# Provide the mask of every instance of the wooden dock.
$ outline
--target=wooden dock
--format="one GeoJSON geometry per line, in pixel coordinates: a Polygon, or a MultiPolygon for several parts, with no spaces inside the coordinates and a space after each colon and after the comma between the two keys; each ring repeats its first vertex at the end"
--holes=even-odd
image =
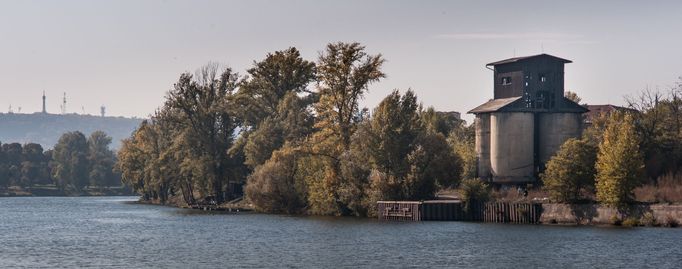
{"type": "Polygon", "coordinates": [[[426,201],[380,201],[377,203],[378,217],[381,220],[406,221],[476,221],[502,223],[539,223],[542,208],[541,204],[531,203],[507,203],[501,202],[479,203],[471,204],[468,210],[465,209],[465,205],[459,200],[430,200],[426,201]]]}

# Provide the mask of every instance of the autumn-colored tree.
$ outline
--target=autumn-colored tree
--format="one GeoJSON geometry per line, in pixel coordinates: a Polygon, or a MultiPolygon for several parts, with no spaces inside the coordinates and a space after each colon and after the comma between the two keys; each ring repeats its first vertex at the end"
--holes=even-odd
{"type": "Polygon", "coordinates": [[[202,159],[208,167],[202,170],[208,173],[203,175],[207,180],[202,182],[208,193],[216,202],[222,202],[226,196],[233,195],[230,185],[238,180],[230,177],[231,161],[227,151],[233,146],[235,129],[240,125],[229,100],[236,90],[238,83],[238,74],[232,72],[231,68],[225,68],[219,75],[219,67],[215,64],[208,64],[200,69],[195,76],[188,74],[183,74],[172,90],[168,93],[167,104],[170,108],[178,110],[184,120],[187,127],[194,135],[190,137],[199,148],[197,152],[202,155],[194,160],[202,159]]]}
{"type": "Polygon", "coordinates": [[[306,143],[303,150],[311,155],[307,160],[311,167],[303,171],[308,189],[308,199],[311,212],[318,214],[333,215],[353,214],[347,203],[347,199],[342,199],[340,191],[348,189],[348,180],[342,177],[340,156],[351,149],[351,138],[364,116],[358,105],[359,101],[368,90],[369,85],[386,76],[381,71],[381,67],[384,61],[381,55],[369,55],[365,52],[365,48],[358,43],[344,43],[340,42],[329,44],[324,52],[320,55],[317,66],[317,72],[319,100],[314,106],[317,117],[315,123],[316,132],[312,134],[306,143]]]}
{"type": "Polygon", "coordinates": [[[551,159],[547,162],[545,171],[541,176],[545,189],[549,191],[550,198],[554,201],[567,203],[576,201],[585,198],[580,194],[584,191],[593,191],[594,187],[595,167],[597,148],[586,140],[571,138],[565,142],[551,159]]]}
{"type": "Polygon", "coordinates": [[[605,204],[613,206],[622,206],[633,200],[633,189],[642,183],[644,175],[643,171],[644,165],[643,158],[639,148],[639,142],[634,123],[633,116],[628,113],[612,113],[609,117],[603,137],[603,141],[599,144],[599,148],[596,165],[596,192],[597,200],[605,204]]]}
{"type": "Polygon", "coordinates": [[[262,165],[258,166],[255,170],[249,177],[245,190],[246,194],[249,199],[259,211],[282,213],[301,213],[305,206],[307,201],[305,183],[298,174],[299,166],[307,164],[299,163],[300,155],[293,147],[285,147],[273,153],[273,157],[268,160],[262,165]]]}
{"type": "Polygon", "coordinates": [[[568,90],[570,91],[566,91],[564,95],[566,98],[578,104],[582,101],[582,98],[578,96],[579,95],[575,92],[568,90]]]}
{"type": "Polygon", "coordinates": [[[318,116],[317,128],[324,129],[325,134],[336,136],[343,150],[349,150],[351,137],[354,132],[360,110],[358,106],[358,102],[368,90],[369,85],[378,81],[386,75],[381,70],[384,60],[381,55],[368,55],[365,51],[365,47],[357,43],[347,43],[340,42],[328,44],[325,51],[320,55],[317,67],[317,74],[319,86],[320,101],[315,105],[318,116]]]}

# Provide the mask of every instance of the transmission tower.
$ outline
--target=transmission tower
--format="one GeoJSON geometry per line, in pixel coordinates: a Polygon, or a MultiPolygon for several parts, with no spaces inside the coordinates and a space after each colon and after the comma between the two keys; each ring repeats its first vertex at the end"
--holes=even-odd
{"type": "Polygon", "coordinates": [[[67,102],[66,98],[66,94],[64,91],[63,96],[63,102],[61,106],[61,114],[66,114],[66,106],[67,102]]]}

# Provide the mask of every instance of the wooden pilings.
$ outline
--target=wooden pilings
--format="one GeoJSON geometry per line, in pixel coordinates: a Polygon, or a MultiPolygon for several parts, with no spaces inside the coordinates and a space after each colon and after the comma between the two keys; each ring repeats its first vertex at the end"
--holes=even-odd
{"type": "Polygon", "coordinates": [[[529,203],[513,203],[496,202],[492,203],[487,203],[483,204],[483,222],[504,223],[538,223],[541,215],[542,208],[541,204],[529,203]]]}
{"type": "Polygon", "coordinates": [[[538,223],[541,215],[542,205],[533,203],[507,203],[503,202],[475,203],[470,204],[468,210],[461,201],[453,200],[434,200],[430,201],[381,201],[377,204],[379,220],[425,221],[478,221],[498,223],[538,223]]]}

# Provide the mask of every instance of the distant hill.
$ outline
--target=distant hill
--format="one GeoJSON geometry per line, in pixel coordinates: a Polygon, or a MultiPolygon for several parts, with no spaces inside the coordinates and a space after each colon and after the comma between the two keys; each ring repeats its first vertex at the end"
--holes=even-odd
{"type": "Polygon", "coordinates": [[[99,130],[103,131],[112,137],[112,149],[119,149],[122,139],[129,137],[143,119],[119,117],[105,117],[89,115],[68,114],[64,115],[57,114],[35,113],[31,114],[9,113],[0,113],[0,142],[5,143],[19,142],[23,144],[31,142],[40,144],[46,149],[53,148],[62,134],[71,131],[79,131],[88,136],[93,132],[99,130]]]}

